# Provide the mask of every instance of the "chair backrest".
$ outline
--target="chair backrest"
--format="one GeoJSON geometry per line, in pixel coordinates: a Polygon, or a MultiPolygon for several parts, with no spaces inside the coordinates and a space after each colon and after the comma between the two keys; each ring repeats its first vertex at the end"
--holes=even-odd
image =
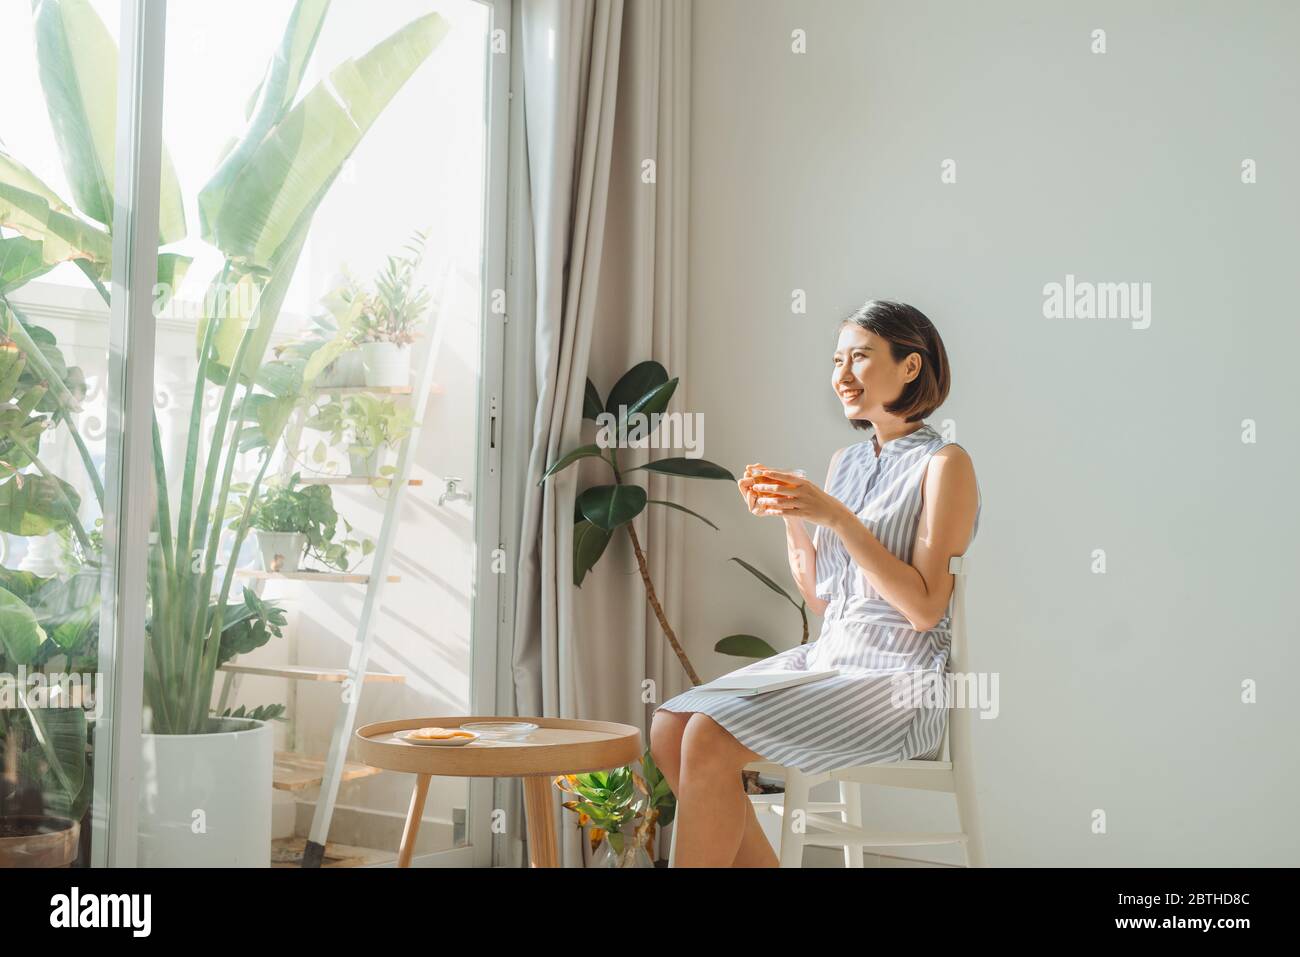
{"type": "MultiPolygon", "coordinates": [[[[966,586],[971,557],[967,554],[950,558],[949,571],[955,576],[954,581],[950,616],[951,644],[949,660],[949,671],[955,675],[957,680],[964,681],[967,671],[968,653],[967,641],[966,586]]],[[[953,707],[956,697],[955,693],[949,704],[948,718],[940,749],[942,759],[957,764],[968,759],[970,738],[969,731],[970,709],[968,700],[961,703],[966,707],[953,707]]],[[[948,688],[956,687],[954,681],[948,688]]]]}

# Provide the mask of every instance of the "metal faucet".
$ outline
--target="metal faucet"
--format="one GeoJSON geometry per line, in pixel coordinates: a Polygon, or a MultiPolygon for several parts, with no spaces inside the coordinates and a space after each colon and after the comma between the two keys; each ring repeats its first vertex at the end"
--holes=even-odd
{"type": "Polygon", "coordinates": [[[445,488],[438,500],[438,505],[442,506],[449,500],[470,500],[472,497],[471,493],[458,489],[456,484],[463,480],[458,477],[447,477],[445,480],[445,488]]]}

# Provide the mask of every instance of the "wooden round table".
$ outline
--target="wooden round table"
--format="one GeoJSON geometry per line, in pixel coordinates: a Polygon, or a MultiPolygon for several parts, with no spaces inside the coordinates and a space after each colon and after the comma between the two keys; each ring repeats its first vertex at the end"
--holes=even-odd
{"type": "Polygon", "coordinates": [[[397,867],[409,867],[432,776],[477,777],[518,777],[523,778],[530,867],[556,867],[560,865],[552,809],[553,777],[638,764],[642,754],[640,729],[619,723],[526,716],[438,716],[380,722],[363,726],[356,731],[358,760],[373,767],[416,774],[416,781],[399,850],[397,867]],[[467,723],[486,721],[533,722],[540,727],[522,740],[499,741],[480,738],[462,746],[431,746],[411,744],[394,736],[396,732],[429,726],[455,728],[467,723]]]}

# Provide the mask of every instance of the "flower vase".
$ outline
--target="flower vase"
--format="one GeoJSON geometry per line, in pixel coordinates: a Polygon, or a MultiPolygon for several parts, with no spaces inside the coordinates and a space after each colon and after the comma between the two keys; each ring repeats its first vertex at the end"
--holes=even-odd
{"type": "Polygon", "coordinates": [[[590,866],[608,868],[653,868],[654,865],[649,855],[637,839],[635,822],[629,822],[617,831],[607,831],[593,855],[590,866]]]}

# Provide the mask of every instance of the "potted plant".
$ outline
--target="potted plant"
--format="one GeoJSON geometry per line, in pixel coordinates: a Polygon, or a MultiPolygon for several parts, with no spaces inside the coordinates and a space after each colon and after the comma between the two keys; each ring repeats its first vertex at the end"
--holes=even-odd
{"type": "Polygon", "coordinates": [[[0,725],[0,867],[69,867],[77,858],[82,824],[90,803],[93,777],[88,773],[88,723],[84,698],[64,703],[48,695],[60,675],[83,672],[85,647],[97,640],[97,621],[78,628],[65,619],[62,631],[54,627],[60,616],[47,604],[52,596],[68,593],[62,581],[0,568],[0,725]],[[39,676],[43,690],[34,691],[31,681],[39,676]],[[66,646],[50,637],[57,633],[66,646]]]}
{"type": "Polygon", "coordinates": [[[690,478],[736,481],[734,475],[727,469],[703,458],[679,457],[664,458],[631,468],[619,465],[619,446],[628,445],[629,424],[635,429],[636,415],[651,423],[644,436],[652,435],[680,380],[669,377],[663,365],[650,359],[633,367],[618,380],[603,403],[592,381],[586,381],[583,418],[611,424],[608,444],[585,444],[564,454],[543,473],[538,485],[582,459],[596,458],[612,470],[613,483],[589,487],[576,496],[574,519],[574,585],[580,587],[587,573],[594,567],[618,529],[626,529],[649,601],[666,638],[694,686],[702,682],[667,619],[653,585],[633,520],[650,504],[670,507],[697,517],[716,530],[715,523],[678,503],[648,499],[646,490],[628,480],[629,473],[642,470],[690,478]]]}
{"type": "Polygon", "coordinates": [[[405,247],[406,256],[388,256],[386,268],[375,278],[375,293],[356,296],[361,305],[357,320],[358,338],[361,344],[365,374],[365,385],[369,387],[405,387],[410,384],[411,348],[431,298],[426,286],[415,287],[415,276],[423,257],[427,233],[418,231],[405,247]]]}
{"type": "Polygon", "coordinates": [[[646,849],[645,831],[653,823],[650,817],[642,813],[646,793],[645,782],[628,766],[610,770],[558,776],[552,781],[559,789],[574,796],[571,800],[563,801],[562,806],[576,814],[579,828],[589,826],[588,839],[592,857],[591,866],[617,868],[652,867],[653,863],[646,849]]]}
{"type": "MultiPolygon", "coordinates": [[[[250,525],[257,535],[264,571],[290,573],[299,571],[301,559],[309,555],[331,568],[347,572],[350,553],[359,549],[366,556],[373,550],[373,541],[348,538],[336,543],[338,525],[341,520],[348,535],[353,531],[352,525],[338,515],[333,503],[332,490],[326,485],[300,485],[301,473],[295,473],[283,484],[269,483],[264,494],[252,505],[250,525]]],[[[247,505],[244,495],[240,495],[227,508],[227,518],[235,528],[247,505]]],[[[231,489],[246,494],[247,488],[241,485],[231,489]]]]}
{"type": "MultiPolygon", "coordinates": [[[[445,37],[450,25],[436,12],[415,19],[363,55],[346,61],[304,93],[300,89],[329,5],[299,0],[247,115],[247,123],[197,197],[202,238],[220,253],[223,264],[204,298],[204,317],[196,330],[196,382],[177,497],[171,499],[161,442],[153,445],[155,532],[148,554],[145,675],[145,777],[141,785],[142,821],[156,840],[148,847],[142,826],[142,857],[165,845],[172,860],[189,865],[270,864],[269,812],[272,759],[269,729],[262,721],[212,716],[212,697],[235,571],[234,561],[250,529],[251,510],[289,415],[300,399],[300,381],[290,390],[263,375],[268,349],[316,211],[355,148],[390,101],[445,37]],[[237,454],[260,449],[261,460],[232,539],[223,535],[237,454]],[[219,392],[215,413],[204,408],[209,382],[219,392]],[[179,750],[191,765],[167,763],[164,750],[179,750]],[[204,839],[196,844],[196,808],[204,811],[204,839]],[[212,788],[213,768],[222,769],[224,790],[212,788]]],[[[90,3],[45,0],[33,10],[40,78],[73,201],[61,197],[7,153],[0,151],[0,225],[18,236],[0,235],[0,338],[22,355],[41,384],[54,426],[65,428],[86,470],[89,489],[104,510],[104,481],[72,417],[77,397],[28,318],[10,297],[16,289],[63,263],[74,263],[108,305],[114,221],[112,138],[102,137],[78,90],[115,90],[117,53],[109,32],[90,3]]],[[[52,475],[38,456],[25,454],[22,474],[0,475],[0,503],[26,536],[32,519],[52,510],[68,523],[83,552],[90,552],[88,536],[80,524],[75,490],[52,475]]],[[[186,238],[185,205],[168,153],[164,148],[159,200],[160,245],[186,238]]],[[[159,252],[155,308],[164,307],[190,260],[173,252],[159,252]]],[[[15,448],[36,449],[21,435],[15,448]]],[[[153,408],[152,429],[162,434],[153,408]]]]}
{"type": "Polygon", "coordinates": [[[410,434],[414,419],[411,407],[391,398],[359,394],[341,397],[325,402],[305,423],[307,427],[327,433],[328,441],[318,442],[313,451],[313,462],[323,465],[327,462],[329,446],[345,445],[352,475],[369,478],[387,478],[395,472],[395,466],[381,464],[386,449],[394,448],[410,434]]]}
{"type": "MultiPolygon", "coordinates": [[[[247,712],[244,708],[208,715],[201,734],[176,733],[160,730],[154,720],[142,734],[142,760],[138,812],[138,867],[243,867],[268,865],[271,827],[271,801],[262,799],[272,787],[274,739],[270,722],[284,713],[282,705],[269,705],[247,712]]],[[[241,602],[227,604],[219,613],[223,624],[215,658],[217,668],[237,655],[253,651],[282,634],[287,618],[282,608],[245,587],[241,602]]],[[[145,626],[151,638],[156,625],[152,618],[145,626]]],[[[208,616],[217,617],[218,609],[212,607],[208,616]]]]}
{"type": "Polygon", "coordinates": [[[349,276],[344,284],[333,290],[321,300],[322,310],[311,316],[311,325],[296,341],[276,346],[274,351],[278,359],[301,360],[304,388],[317,387],[358,387],[366,385],[363,359],[360,351],[358,319],[363,302],[358,284],[349,276]]]}

